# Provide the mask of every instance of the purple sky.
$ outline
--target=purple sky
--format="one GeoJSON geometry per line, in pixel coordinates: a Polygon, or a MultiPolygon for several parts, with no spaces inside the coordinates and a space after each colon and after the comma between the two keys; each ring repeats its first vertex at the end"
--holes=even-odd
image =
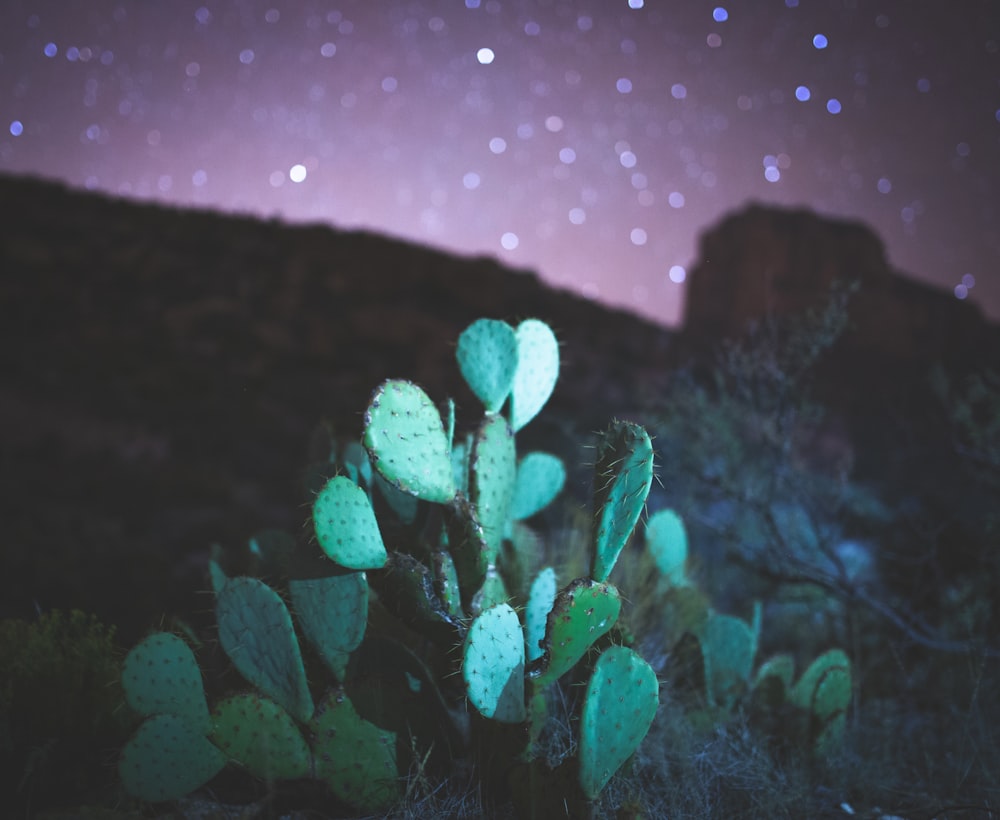
{"type": "Polygon", "coordinates": [[[750,200],[802,206],[868,222],[885,240],[892,265],[982,305],[1000,319],[1000,4],[994,0],[935,2],[908,0],[588,0],[411,0],[254,1],[220,0],[6,0],[0,7],[0,172],[37,174],[82,186],[145,199],[362,227],[465,253],[496,255],[510,265],[536,269],[548,281],[669,324],[681,316],[685,271],[694,264],[699,232],[750,200]]]}

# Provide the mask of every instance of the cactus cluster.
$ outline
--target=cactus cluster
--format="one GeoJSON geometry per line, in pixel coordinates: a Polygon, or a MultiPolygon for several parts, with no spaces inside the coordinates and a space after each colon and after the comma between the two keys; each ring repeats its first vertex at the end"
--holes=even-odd
{"type": "Polygon", "coordinates": [[[184,641],[168,633],[154,633],[130,651],[122,679],[131,705],[145,720],[122,751],[119,770],[127,790],[144,801],[176,798],[204,784],[230,762],[266,779],[310,777],[324,781],[342,801],[364,812],[384,811],[402,796],[403,753],[451,748],[504,750],[503,762],[478,760],[484,780],[495,775],[519,805],[534,805],[553,782],[573,791],[570,801],[592,802],[643,740],[658,708],[658,680],[649,665],[614,632],[622,608],[621,594],[608,579],[643,510],[653,476],[653,448],[644,428],[616,420],[599,440],[594,483],[594,523],[589,575],[560,583],[551,565],[537,570],[539,536],[527,522],[560,494],[567,474],[561,460],[546,452],[517,453],[516,433],[542,409],[554,389],[559,369],[559,343],[546,323],[531,318],[514,327],[500,320],[479,319],[462,332],[455,351],[459,370],[485,411],[480,422],[464,436],[456,436],[455,404],[448,400],[442,413],[421,387],[409,381],[389,378],[373,390],[359,442],[345,447],[312,499],[309,543],[289,552],[288,539],[259,537],[250,543],[255,560],[286,573],[275,583],[226,571],[220,558],[210,565],[220,646],[254,690],[229,695],[209,709],[197,663],[184,641]],[[552,772],[537,759],[535,745],[547,716],[546,696],[553,684],[568,676],[587,685],[578,711],[578,753],[552,772]],[[330,679],[325,688],[309,669],[314,658],[326,667],[330,679]],[[463,720],[452,719],[467,703],[473,711],[463,720]]]}
{"type": "Polygon", "coordinates": [[[653,596],[659,604],[657,614],[669,649],[673,652],[677,673],[684,664],[696,667],[685,675],[702,705],[701,713],[713,722],[743,702],[772,718],[791,711],[796,719],[784,724],[785,734],[807,741],[818,754],[830,753],[842,736],[852,695],[851,665],[847,656],[841,649],[831,649],[815,659],[796,681],[793,656],[778,652],[757,665],[762,615],[761,602],[755,602],[750,622],[714,610],[708,598],[687,576],[688,538],[682,518],[673,510],[663,508],[648,518],[644,533],[647,551],[658,571],[657,590],[653,596]]]}

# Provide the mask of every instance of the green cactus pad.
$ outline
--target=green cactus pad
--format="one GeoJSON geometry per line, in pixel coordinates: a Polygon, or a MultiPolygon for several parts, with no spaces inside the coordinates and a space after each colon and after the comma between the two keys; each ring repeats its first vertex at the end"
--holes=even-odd
{"type": "Polygon", "coordinates": [[[484,716],[505,723],[520,723],[526,719],[524,683],[525,656],[524,651],[524,637],[517,614],[507,603],[501,603],[483,612],[473,621],[465,640],[462,670],[470,703],[484,716]]]}
{"type": "Polygon", "coordinates": [[[770,657],[760,665],[754,676],[752,685],[754,689],[766,684],[769,679],[777,680],[780,684],[781,692],[786,693],[790,691],[794,675],[795,662],[793,656],[788,653],[779,653],[770,657]]]}
{"type": "Polygon", "coordinates": [[[311,579],[294,579],[289,581],[289,592],[297,620],[304,635],[339,681],[343,682],[350,653],[361,643],[367,624],[369,590],[365,572],[352,572],[347,574],[311,579]]]}
{"type": "Polygon", "coordinates": [[[518,364],[518,339],[513,328],[504,321],[483,318],[471,323],[459,336],[456,353],[459,368],[467,384],[484,405],[488,413],[498,413],[511,390],[518,364]]]}
{"type": "Polygon", "coordinates": [[[557,339],[549,326],[538,319],[529,319],[520,323],[516,331],[518,347],[518,361],[511,393],[511,425],[515,432],[519,430],[535,417],[548,400],[558,379],[559,365],[559,348],[557,339]]]}
{"type": "Polygon", "coordinates": [[[530,671],[538,689],[554,681],[574,666],[593,644],[614,626],[620,613],[621,601],[617,588],[610,584],[580,578],[571,584],[557,596],[547,619],[541,658],[534,663],[530,671]]]}
{"type": "Polygon", "coordinates": [[[701,645],[704,663],[706,687],[709,703],[727,710],[731,709],[748,684],[753,666],[756,641],[751,627],[740,618],[713,612],[709,616],[698,637],[701,645]]]}
{"type": "Polygon", "coordinates": [[[545,634],[547,619],[556,599],[557,587],[556,571],[551,567],[546,567],[538,575],[532,583],[525,614],[526,651],[528,662],[533,661],[541,657],[543,653],[542,644],[545,634]]]}
{"type": "Polygon", "coordinates": [[[669,509],[663,509],[650,516],[645,528],[645,539],[648,550],[653,557],[661,576],[674,586],[681,586],[687,583],[685,568],[688,555],[688,540],[683,521],[677,513],[669,509]]]}
{"type": "Polygon", "coordinates": [[[221,771],[226,762],[225,755],[204,736],[199,729],[180,716],[165,713],[154,715],[143,722],[122,749],[118,765],[121,782],[128,793],[142,801],[159,802],[179,799],[207,783],[221,771]]]}
{"type": "Polygon", "coordinates": [[[243,766],[254,776],[264,779],[295,779],[310,776],[312,767],[311,753],[304,737],[287,711],[274,701],[253,693],[231,695],[215,705],[212,715],[213,729],[210,735],[211,741],[223,751],[227,757],[243,766]]]}
{"type": "Polygon", "coordinates": [[[649,435],[641,426],[627,421],[615,421],[600,439],[595,470],[595,489],[594,496],[597,519],[594,540],[594,552],[591,577],[596,581],[603,581],[607,579],[642,513],[653,477],[653,449],[649,435]]]}
{"type": "Polygon", "coordinates": [[[396,750],[396,734],[382,729],[359,716],[343,689],[330,690],[322,699],[308,727],[314,739],[313,745],[315,777],[325,782],[337,797],[365,813],[382,813],[399,799],[401,792],[396,750]]]}
{"type": "Polygon", "coordinates": [[[313,503],[312,518],[317,539],[325,554],[342,567],[357,570],[381,568],[385,563],[387,555],[372,507],[365,491],[346,476],[334,476],[324,486],[313,503]]]}
{"type": "Polygon", "coordinates": [[[406,380],[386,380],[375,390],[365,414],[363,443],[376,470],[387,480],[401,490],[424,500],[437,503],[448,503],[454,498],[455,492],[448,438],[439,412],[425,392],[418,386],[406,380]]]}
{"type": "Polygon", "coordinates": [[[486,418],[476,435],[471,463],[472,485],[472,500],[475,505],[478,520],[482,527],[487,547],[487,563],[494,563],[503,539],[514,489],[516,470],[516,452],[513,432],[505,419],[501,416],[493,415],[486,418]]]}
{"type": "Polygon", "coordinates": [[[306,722],[313,712],[313,702],[307,683],[301,653],[289,612],[278,593],[256,578],[236,577],[227,580],[217,594],[216,610],[220,643],[238,671],[264,694],[278,702],[299,721],[306,722]]]}
{"type": "Polygon", "coordinates": [[[188,725],[206,733],[210,727],[209,714],[201,673],[193,653],[185,641],[173,633],[156,632],[149,635],[133,647],[126,656],[122,670],[122,683],[127,703],[141,715],[170,714],[184,718],[188,725]]]}
{"type": "Polygon", "coordinates": [[[813,705],[819,685],[831,670],[839,669],[850,674],[850,662],[846,654],[840,649],[835,648],[827,651],[815,658],[802,674],[791,690],[789,700],[796,706],[804,710],[813,711],[813,705]]]}
{"type": "Polygon", "coordinates": [[[831,649],[816,658],[792,688],[789,700],[800,708],[809,711],[811,715],[811,734],[816,751],[822,754],[828,753],[841,739],[846,723],[846,712],[852,696],[851,666],[847,656],[841,649],[831,649]]]}
{"type": "Polygon", "coordinates": [[[511,508],[511,517],[515,520],[524,520],[534,515],[546,507],[562,490],[567,476],[562,460],[548,453],[535,451],[527,454],[519,461],[511,508]]]}
{"type": "Polygon", "coordinates": [[[580,784],[585,796],[591,800],[595,800],[612,776],[636,750],[646,735],[659,706],[659,685],[654,671],[639,655],[627,647],[613,646],[606,650],[597,661],[587,690],[580,724],[579,769],[580,784]]]}

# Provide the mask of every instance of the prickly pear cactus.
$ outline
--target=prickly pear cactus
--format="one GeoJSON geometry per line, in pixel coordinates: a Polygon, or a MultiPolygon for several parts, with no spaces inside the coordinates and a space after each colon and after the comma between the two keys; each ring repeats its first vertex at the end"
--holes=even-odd
{"type": "Polygon", "coordinates": [[[542,643],[542,655],[532,667],[531,674],[537,689],[555,681],[575,665],[598,639],[609,631],[617,621],[621,608],[621,600],[617,589],[613,585],[580,578],[558,594],[547,618],[545,633],[542,643]]]}
{"type": "Polygon", "coordinates": [[[243,766],[253,775],[266,780],[303,778],[309,776],[312,770],[312,756],[305,739],[288,712],[274,701],[253,693],[243,693],[230,696],[216,704],[212,714],[213,727],[210,738],[228,757],[243,766]]]}
{"type": "Polygon", "coordinates": [[[126,791],[139,799],[149,802],[158,802],[178,799],[207,783],[221,771],[226,762],[225,755],[204,736],[199,727],[194,726],[185,718],[176,714],[162,713],[153,715],[141,724],[122,750],[119,759],[119,776],[126,791]]]}
{"type": "Polygon", "coordinates": [[[293,579],[289,581],[289,591],[294,612],[305,637],[313,646],[339,682],[344,680],[350,654],[361,644],[367,624],[369,592],[365,572],[352,572],[344,574],[311,579],[293,579]]]}
{"type": "Polygon", "coordinates": [[[595,472],[595,497],[596,522],[594,538],[594,551],[591,577],[596,581],[606,581],[643,511],[653,477],[653,449],[649,434],[640,426],[628,421],[615,421],[599,440],[595,472]]]}
{"type": "Polygon", "coordinates": [[[526,652],[528,661],[534,661],[543,655],[543,644],[548,616],[555,602],[557,591],[557,582],[555,570],[551,567],[546,567],[539,574],[532,583],[525,615],[526,652]]]}
{"type": "Polygon", "coordinates": [[[517,470],[516,455],[513,432],[504,417],[494,415],[486,417],[475,438],[471,463],[472,485],[472,501],[475,506],[478,519],[482,527],[488,549],[487,562],[493,564],[499,552],[509,514],[517,470]]]}
{"type": "Polygon", "coordinates": [[[342,567],[355,570],[378,569],[385,565],[387,555],[375,516],[366,492],[346,476],[335,476],[326,483],[314,501],[312,515],[315,533],[320,546],[329,558],[342,567]]]}
{"type": "Polygon", "coordinates": [[[465,640],[462,669],[469,700],[482,715],[504,723],[520,723],[526,719],[525,694],[525,653],[524,636],[518,616],[508,604],[502,603],[484,611],[473,621],[465,640]]]}
{"type": "Polygon", "coordinates": [[[810,733],[817,751],[824,754],[841,739],[846,720],[846,714],[852,694],[851,666],[846,653],[839,649],[831,649],[816,658],[802,674],[789,693],[789,700],[797,707],[808,712],[812,716],[810,733]]]}
{"type": "Polygon", "coordinates": [[[170,714],[183,718],[188,725],[201,732],[207,732],[210,727],[209,712],[200,670],[193,653],[183,639],[171,633],[156,632],[149,635],[133,647],[126,656],[122,671],[122,683],[127,703],[141,715],[170,714]]]}
{"type": "Polygon", "coordinates": [[[456,352],[456,356],[460,371],[466,382],[485,407],[490,414],[499,412],[511,391],[518,364],[518,340],[514,329],[504,321],[483,318],[471,323],[459,336],[456,352]]]}
{"type": "Polygon", "coordinates": [[[659,705],[659,686],[654,670],[636,653],[627,647],[615,646],[606,650],[598,659],[587,689],[580,725],[579,777],[582,790],[588,799],[595,800],[610,778],[636,750],[648,732],[659,705]]]}
{"type": "Polygon", "coordinates": [[[560,459],[548,453],[535,451],[527,454],[521,458],[518,464],[510,511],[512,520],[523,520],[531,517],[549,505],[562,490],[566,479],[565,467],[560,459]]]}
{"type": "Polygon", "coordinates": [[[737,617],[712,612],[698,636],[703,654],[707,695],[710,704],[726,710],[731,709],[748,684],[753,665],[756,646],[756,640],[752,629],[746,622],[737,617]]]}
{"type": "Polygon", "coordinates": [[[456,491],[453,476],[449,441],[439,412],[425,392],[411,381],[390,379],[382,383],[374,392],[365,415],[363,443],[376,470],[388,481],[401,490],[426,501],[444,503],[452,501],[456,491]]]}
{"type": "Polygon", "coordinates": [[[516,330],[518,349],[518,363],[511,392],[511,425],[515,432],[519,430],[535,417],[548,400],[558,379],[559,367],[559,351],[558,342],[550,327],[545,322],[535,319],[527,319],[519,324],[516,330]]]}
{"type": "Polygon", "coordinates": [[[674,586],[681,586],[686,584],[685,566],[688,555],[688,540],[683,521],[677,513],[669,509],[663,509],[650,516],[645,528],[645,537],[647,548],[653,557],[661,576],[674,586]]]}
{"type": "Polygon", "coordinates": [[[217,593],[216,611],[221,645],[238,671],[263,693],[283,706],[293,717],[305,723],[312,714],[314,706],[307,682],[300,649],[289,612],[278,594],[258,579],[247,577],[228,578],[217,593]]]}
{"type": "Polygon", "coordinates": [[[326,783],[337,797],[367,813],[382,813],[400,798],[401,792],[396,750],[396,733],[383,730],[359,715],[343,689],[337,688],[329,691],[320,702],[308,727],[314,739],[315,776],[326,783]]]}

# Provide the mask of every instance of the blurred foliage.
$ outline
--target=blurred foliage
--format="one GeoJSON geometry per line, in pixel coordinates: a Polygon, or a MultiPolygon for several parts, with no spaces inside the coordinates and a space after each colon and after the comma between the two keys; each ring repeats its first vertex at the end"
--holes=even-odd
{"type": "Polygon", "coordinates": [[[115,630],[100,623],[94,616],[75,610],[68,613],[54,611],[42,614],[35,623],[13,618],[0,621],[0,778],[5,793],[16,796],[17,802],[29,806],[68,804],[92,796],[94,790],[113,781],[112,751],[123,737],[119,654],[114,641],[115,630]]]}

